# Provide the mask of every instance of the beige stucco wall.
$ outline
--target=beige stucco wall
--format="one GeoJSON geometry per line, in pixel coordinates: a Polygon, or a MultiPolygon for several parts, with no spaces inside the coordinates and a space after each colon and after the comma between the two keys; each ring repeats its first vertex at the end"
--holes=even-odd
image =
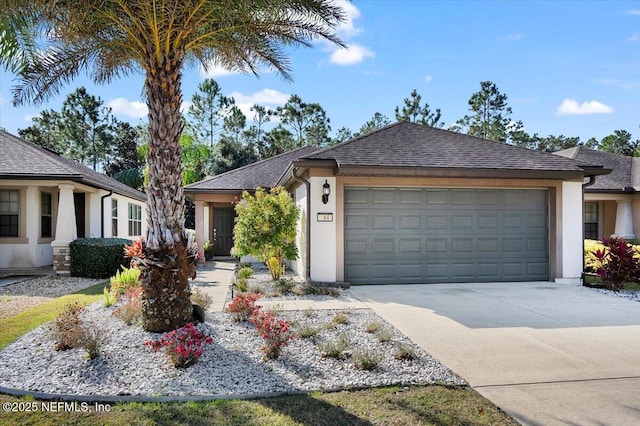
{"type": "MultiPolygon", "coordinates": [[[[18,238],[0,238],[0,268],[27,268],[51,265],[53,261],[53,250],[51,244],[55,240],[59,209],[58,203],[59,185],[72,185],[75,192],[85,193],[85,232],[88,237],[99,238],[101,234],[101,210],[100,205],[101,197],[109,192],[84,185],[67,181],[47,180],[10,180],[2,179],[0,183],[0,188],[20,190],[20,229],[18,238]],[[52,238],[41,238],[41,204],[40,197],[43,192],[51,194],[52,202],[52,238]]],[[[127,213],[126,200],[142,206],[142,222],[143,236],[146,231],[146,209],[144,202],[113,194],[124,202],[124,208],[119,207],[119,224],[122,224],[122,232],[118,235],[128,238],[127,213]]],[[[105,237],[111,237],[111,203],[108,196],[105,200],[105,237]]],[[[65,215],[64,220],[69,220],[65,215]]]]}
{"type": "MultiPolygon", "coordinates": [[[[115,193],[103,200],[104,206],[104,238],[114,237],[112,226],[112,200],[117,200],[117,232],[115,237],[136,240],[146,235],[147,229],[147,209],[146,204],[147,203],[115,193]],[[133,235],[129,235],[128,216],[128,207],[129,203],[140,206],[141,207],[142,229],[141,236],[133,235]]],[[[101,234],[100,224],[99,221],[92,221],[91,230],[91,238],[99,238],[101,234]]],[[[97,205],[92,211],[93,217],[100,217],[100,198],[108,193],[106,191],[97,195],[91,199],[98,198],[97,205]]]]}

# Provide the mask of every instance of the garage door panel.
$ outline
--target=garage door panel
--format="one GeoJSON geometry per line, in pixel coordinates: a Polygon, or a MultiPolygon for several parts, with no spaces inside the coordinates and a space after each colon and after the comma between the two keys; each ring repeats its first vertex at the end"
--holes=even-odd
{"type": "Polygon", "coordinates": [[[345,188],[345,202],[348,204],[369,204],[369,196],[370,192],[369,189],[363,188],[345,188]]]}
{"type": "Polygon", "coordinates": [[[438,281],[442,282],[446,281],[450,274],[449,269],[449,264],[445,263],[430,263],[425,266],[425,270],[426,276],[432,280],[429,282],[438,282],[438,281]]]}
{"type": "Polygon", "coordinates": [[[420,231],[423,229],[422,222],[422,217],[419,215],[400,215],[399,220],[399,228],[402,230],[411,230],[420,231]]]}
{"type": "Polygon", "coordinates": [[[395,239],[374,239],[371,244],[372,248],[372,253],[375,255],[379,255],[381,254],[386,255],[395,253],[395,239]]]}
{"type": "Polygon", "coordinates": [[[423,245],[421,239],[405,238],[400,238],[398,247],[399,249],[399,254],[404,255],[419,254],[423,252],[423,245]]]}
{"type": "Polygon", "coordinates": [[[401,189],[399,192],[399,198],[398,200],[400,204],[423,204],[424,202],[423,196],[425,191],[419,190],[401,189]]]}
{"type": "Polygon", "coordinates": [[[448,217],[443,215],[436,216],[426,216],[425,221],[425,231],[434,230],[446,230],[448,227],[448,217]]]}
{"type": "Polygon", "coordinates": [[[477,238],[477,253],[488,253],[492,255],[499,252],[499,240],[496,238],[492,238],[486,237],[488,238],[477,238]]]}
{"type": "Polygon", "coordinates": [[[371,196],[371,200],[373,204],[396,204],[396,197],[397,191],[393,189],[377,189],[372,191],[371,196]]]}
{"type": "Polygon", "coordinates": [[[345,217],[346,228],[350,230],[358,230],[356,229],[369,230],[369,216],[365,214],[350,214],[345,217]]]}
{"type": "Polygon", "coordinates": [[[448,198],[449,190],[427,189],[425,192],[425,200],[426,204],[448,204],[448,198]]]}
{"type": "Polygon", "coordinates": [[[473,238],[452,238],[451,243],[451,252],[456,253],[473,253],[473,238]]]}
{"type": "Polygon", "coordinates": [[[426,251],[429,253],[444,253],[448,252],[448,239],[432,239],[428,238],[426,242],[426,251]]]}
{"type": "Polygon", "coordinates": [[[345,189],[345,279],[355,284],[367,284],[439,282],[547,280],[549,275],[548,258],[548,233],[547,190],[493,190],[410,188],[349,188],[345,189]]]}

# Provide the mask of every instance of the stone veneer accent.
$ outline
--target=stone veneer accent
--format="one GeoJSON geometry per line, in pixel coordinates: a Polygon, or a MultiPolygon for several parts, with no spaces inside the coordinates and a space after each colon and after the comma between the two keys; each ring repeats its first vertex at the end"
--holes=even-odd
{"type": "Polygon", "coordinates": [[[61,275],[65,275],[70,274],[70,250],[68,246],[59,246],[57,247],[53,247],[53,269],[55,273],[61,275]]]}

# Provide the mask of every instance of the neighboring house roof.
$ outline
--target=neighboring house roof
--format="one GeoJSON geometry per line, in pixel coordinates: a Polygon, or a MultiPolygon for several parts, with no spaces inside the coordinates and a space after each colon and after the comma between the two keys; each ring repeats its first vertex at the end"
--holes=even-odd
{"type": "Polygon", "coordinates": [[[578,146],[555,152],[554,154],[560,156],[573,159],[579,162],[601,164],[606,168],[612,170],[610,174],[597,177],[594,184],[585,188],[585,192],[634,192],[640,190],[640,158],[630,157],[612,153],[595,150],[578,146]]]}
{"type": "Polygon", "coordinates": [[[313,146],[307,146],[271,157],[203,180],[186,186],[184,192],[192,192],[232,191],[253,190],[258,187],[269,188],[275,186],[283,171],[288,167],[291,162],[299,157],[311,154],[320,149],[313,146]]]}
{"type": "Polygon", "coordinates": [[[0,130],[0,152],[2,152],[2,159],[0,163],[0,179],[45,179],[68,180],[107,190],[111,190],[115,193],[143,201],[146,200],[146,194],[136,190],[116,180],[30,142],[0,130]]]}
{"type": "Polygon", "coordinates": [[[458,171],[473,170],[554,172],[584,172],[583,168],[574,161],[565,158],[489,140],[409,122],[397,122],[373,132],[306,156],[303,160],[334,160],[338,168],[369,168],[373,167],[439,169],[453,169],[458,171]]]}

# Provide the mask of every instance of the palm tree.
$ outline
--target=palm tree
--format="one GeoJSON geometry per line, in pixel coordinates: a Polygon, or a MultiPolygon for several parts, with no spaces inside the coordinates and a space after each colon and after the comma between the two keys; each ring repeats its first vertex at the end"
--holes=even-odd
{"type": "Polygon", "coordinates": [[[180,111],[182,70],[187,65],[219,66],[256,74],[263,65],[275,69],[286,79],[291,79],[289,64],[284,49],[290,46],[311,46],[312,40],[321,39],[343,46],[334,30],[343,18],[343,11],[330,0],[29,0],[3,0],[0,22],[13,22],[28,16],[32,29],[38,30],[39,50],[18,75],[19,81],[14,90],[14,103],[42,102],[83,71],[88,73],[96,83],[108,83],[119,77],[141,69],[145,77],[144,90],[148,107],[149,137],[148,159],[149,177],[146,188],[148,229],[142,270],[143,300],[143,327],[149,331],[160,332],[178,328],[192,319],[188,278],[195,275],[195,244],[184,230],[184,198],[181,176],[180,136],[183,128],[180,111]]]}

